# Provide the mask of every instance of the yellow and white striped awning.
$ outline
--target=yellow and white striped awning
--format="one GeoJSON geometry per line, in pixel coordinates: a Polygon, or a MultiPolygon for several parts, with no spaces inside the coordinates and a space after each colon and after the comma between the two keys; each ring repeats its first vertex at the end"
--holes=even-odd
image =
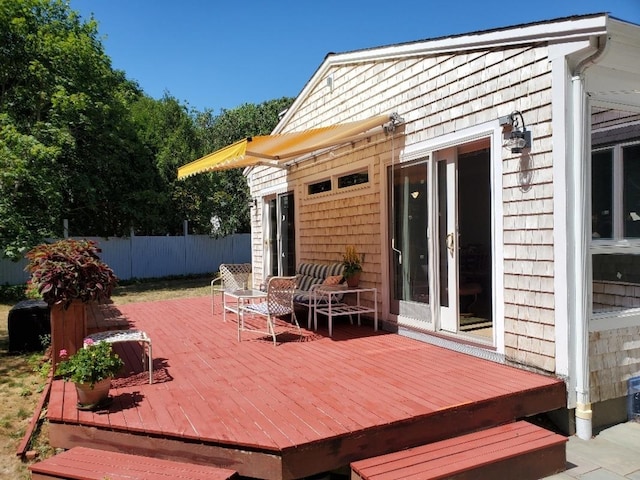
{"type": "Polygon", "coordinates": [[[187,177],[206,172],[259,165],[280,166],[288,161],[305,154],[349,142],[357,136],[374,128],[389,122],[392,117],[388,115],[381,115],[359,121],[334,125],[298,132],[250,137],[239,141],[178,168],[178,180],[187,177]]]}

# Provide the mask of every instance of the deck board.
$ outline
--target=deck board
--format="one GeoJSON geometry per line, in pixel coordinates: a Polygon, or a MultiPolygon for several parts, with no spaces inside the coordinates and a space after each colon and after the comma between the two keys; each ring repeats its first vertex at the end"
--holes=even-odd
{"type": "Polygon", "coordinates": [[[119,434],[123,445],[136,445],[135,437],[156,438],[169,457],[180,442],[200,446],[203,452],[190,460],[228,466],[247,476],[269,475],[261,478],[296,478],[347,464],[366,455],[379,455],[393,448],[405,448],[474,428],[481,428],[565,406],[566,389],[562,381],[456,352],[384,331],[374,332],[371,325],[353,326],[346,322],[335,322],[333,336],[329,338],[326,326],[321,324],[318,333],[304,329],[302,339],[289,333],[274,347],[270,336],[247,334],[238,343],[235,314],[223,322],[220,306],[212,316],[209,297],[128,304],[107,312],[148,333],[153,342],[154,383],[149,385],[147,372],[142,366],[138,344],[115,344],[126,363],[125,372],[113,381],[111,406],[104,412],[77,412],[74,387],[59,380],[53,382],[48,417],[58,447],[68,448],[87,440],[90,427],[109,429],[102,441],[117,451],[119,434]]]}

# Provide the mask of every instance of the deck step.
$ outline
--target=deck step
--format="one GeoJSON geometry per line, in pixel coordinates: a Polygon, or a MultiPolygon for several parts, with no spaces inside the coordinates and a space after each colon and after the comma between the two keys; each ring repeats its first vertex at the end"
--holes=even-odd
{"type": "Polygon", "coordinates": [[[455,476],[456,480],[503,479],[534,480],[566,470],[566,438],[525,421],[518,421],[512,423],[408,449],[351,463],[351,480],[404,480],[417,479],[424,480],[447,479],[455,476]]]}
{"type": "Polygon", "coordinates": [[[106,478],[110,480],[165,480],[178,478],[182,480],[223,480],[237,478],[237,473],[233,470],[160,459],[145,456],[125,454],[82,447],[75,447],[55,456],[29,466],[33,480],[67,479],[72,480],[102,480],[106,478]]]}

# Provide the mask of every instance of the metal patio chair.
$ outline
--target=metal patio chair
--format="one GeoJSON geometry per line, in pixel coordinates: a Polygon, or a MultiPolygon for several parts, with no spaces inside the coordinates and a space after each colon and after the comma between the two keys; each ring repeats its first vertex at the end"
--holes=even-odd
{"type": "Polygon", "coordinates": [[[223,291],[246,290],[249,286],[249,282],[252,271],[252,263],[244,263],[242,264],[221,264],[219,268],[219,275],[211,281],[211,299],[212,303],[211,308],[212,314],[214,313],[215,293],[219,292],[222,297],[223,291]],[[214,288],[215,284],[220,282],[221,289],[216,290],[214,288]]]}
{"type": "Polygon", "coordinates": [[[248,331],[266,334],[272,336],[274,344],[276,346],[276,323],[277,319],[281,317],[290,316],[291,324],[297,328],[298,333],[301,338],[301,330],[295,314],[293,299],[296,288],[296,276],[282,277],[274,276],[269,279],[267,286],[267,295],[265,300],[260,302],[243,304],[239,309],[238,334],[238,341],[241,341],[241,331],[248,331]],[[252,315],[262,317],[266,319],[267,326],[266,330],[247,328],[245,324],[245,315],[252,315]]]}

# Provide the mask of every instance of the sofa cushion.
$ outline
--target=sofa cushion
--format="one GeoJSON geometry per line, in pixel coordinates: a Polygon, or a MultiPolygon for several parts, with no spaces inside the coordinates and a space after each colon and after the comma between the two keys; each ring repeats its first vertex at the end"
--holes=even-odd
{"type": "Polygon", "coordinates": [[[298,265],[297,271],[298,279],[297,286],[298,290],[308,291],[312,285],[323,283],[327,277],[332,276],[342,275],[343,269],[342,263],[323,264],[309,263],[302,263],[298,265]]]}
{"type": "MultiPolygon", "coordinates": [[[[297,270],[297,291],[294,297],[294,303],[305,305],[309,305],[313,296],[308,293],[312,285],[321,284],[328,278],[333,277],[337,277],[342,278],[342,274],[344,268],[341,262],[327,264],[305,263],[299,263],[297,270]]],[[[317,298],[318,304],[326,304],[326,298],[317,298]]],[[[333,300],[338,302],[342,300],[341,296],[333,296],[333,300]]]]}

